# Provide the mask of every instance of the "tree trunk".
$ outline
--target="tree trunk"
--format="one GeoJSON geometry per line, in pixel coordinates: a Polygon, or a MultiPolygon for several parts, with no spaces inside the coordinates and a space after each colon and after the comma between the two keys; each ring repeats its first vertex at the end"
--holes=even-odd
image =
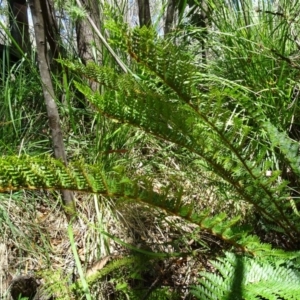
{"type": "MultiPolygon", "coordinates": [[[[98,36],[87,18],[85,18],[76,22],[76,26],[77,42],[78,52],[79,56],[84,64],[91,62],[96,62],[101,65],[102,63],[101,43],[98,36]]],[[[101,30],[101,19],[98,1],[96,0],[82,0],[81,5],[86,11],[90,19],[94,24],[98,30],[101,30]]],[[[90,81],[89,84],[92,90],[96,91],[100,85],[94,81],[90,81]]]]}
{"type": "MultiPolygon", "coordinates": [[[[92,27],[87,19],[82,19],[76,23],[77,44],[79,57],[85,64],[90,61],[95,61],[102,64],[102,55],[100,51],[101,44],[98,37],[95,33],[92,27]],[[93,46],[96,51],[97,56],[94,55],[93,46]]],[[[87,13],[91,19],[99,30],[101,27],[101,21],[99,7],[97,0],[83,0],[81,2],[87,13]]]]}
{"type": "Polygon", "coordinates": [[[48,59],[50,64],[52,68],[51,69],[53,72],[53,67],[55,64],[55,67],[60,67],[60,64],[56,63],[55,60],[59,58],[63,51],[61,45],[62,45],[61,40],[60,34],[57,22],[55,16],[54,5],[53,0],[45,0],[40,2],[41,3],[41,7],[43,14],[45,30],[46,39],[49,46],[48,59]]]}
{"type": "MultiPolygon", "coordinates": [[[[212,12],[212,8],[210,6],[208,1],[206,0],[201,0],[200,10],[195,10],[191,17],[191,24],[201,29],[201,31],[197,39],[200,41],[201,49],[202,60],[203,64],[206,64],[207,57],[206,48],[206,37],[208,33],[208,27],[210,26],[211,20],[210,20],[212,12]]],[[[193,6],[195,1],[190,1],[192,6],[193,6]]]]}
{"type": "Polygon", "coordinates": [[[27,11],[27,7],[26,0],[8,0],[9,15],[9,19],[11,36],[22,51],[24,53],[30,52],[31,46],[30,41],[29,28],[27,11]]]}
{"type": "Polygon", "coordinates": [[[140,27],[147,26],[147,27],[151,26],[151,14],[150,9],[149,0],[137,0],[139,16],[139,19],[140,27]]]}
{"type": "MultiPolygon", "coordinates": [[[[64,145],[62,132],[60,124],[60,119],[57,106],[55,100],[55,96],[50,73],[49,66],[47,62],[46,50],[46,39],[43,14],[41,3],[45,0],[30,0],[29,3],[32,15],[33,20],[38,58],[39,69],[42,82],[43,86],[42,86],[51,132],[55,158],[60,159],[67,165],[67,162],[64,145]]],[[[75,207],[73,199],[73,194],[67,190],[63,190],[62,194],[65,207],[65,212],[69,220],[74,215],[75,211],[75,207]]]]}
{"type": "MultiPolygon", "coordinates": [[[[99,46],[102,45],[105,47],[115,60],[117,63],[125,73],[129,72],[127,67],[124,63],[118,56],[110,46],[107,42],[105,38],[102,34],[99,29],[99,19],[97,20],[98,24],[98,27],[90,15],[87,15],[87,20],[89,25],[86,26],[91,26],[93,29],[97,38],[96,40],[98,45],[99,42],[99,46]]],[[[76,0],[76,2],[79,8],[81,9],[85,8],[84,7],[80,0],[76,0]]],[[[100,18],[101,20],[101,15],[100,18]]]]}
{"type": "Polygon", "coordinates": [[[174,22],[175,12],[176,1],[174,0],[168,0],[167,10],[166,15],[164,31],[165,37],[171,30],[172,26],[174,22]]]}

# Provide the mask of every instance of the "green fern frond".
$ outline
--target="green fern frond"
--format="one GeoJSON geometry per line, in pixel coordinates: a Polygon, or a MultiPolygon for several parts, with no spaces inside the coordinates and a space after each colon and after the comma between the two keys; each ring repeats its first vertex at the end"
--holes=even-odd
{"type": "Polygon", "coordinates": [[[102,269],[98,271],[94,274],[90,276],[86,279],[90,286],[91,285],[95,283],[105,276],[109,274],[115,270],[119,270],[122,266],[123,267],[129,266],[137,262],[137,258],[135,257],[126,257],[122,258],[119,258],[114,260],[107,265],[102,269]]]}
{"type": "Polygon", "coordinates": [[[196,224],[199,228],[224,241],[239,250],[256,256],[267,255],[282,257],[296,256],[294,253],[289,254],[279,250],[272,250],[270,244],[264,244],[260,242],[259,238],[248,234],[248,232],[237,226],[239,220],[238,216],[228,221],[225,213],[218,214],[213,217],[209,216],[207,211],[200,213],[196,213],[191,205],[187,204],[182,201],[182,193],[180,189],[177,194],[170,196],[166,188],[166,192],[160,193],[155,192],[152,183],[145,179],[140,178],[133,181],[119,173],[115,171],[105,175],[101,172],[101,167],[87,165],[83,162],[72,162],[66,167],[61,161],[53,159],[48,156],[38,157],[23,156],[19,157],[10,156],[0,158],[0,192],[14,191],[22,189],[36,190],[45,189],[54,189],[59,190],[64,189],[84,192],[101,194],[107,197],[118,199],[122,199],[122,202],[135,202],[165,211],[167,215],[171,215],[178,216],[187,221],[196,224]]]}
{"type": "Polygon", "coordinates": [[[299,167],[300,163],[299,150],[299,142],[293,141],[292,139],[288,137],[286,133],[282,132],[281,132],[273,125],[269,122],[264,122],[264,126],[270,138],[271,143],[274,148],[278,148],[283,155],[284,153],[284,156],[286,160],[289,164],[293,172],[299,176],[300,176],[300,171],[299,167]]]}
{"type": "Polygon", "coordinates": [[[13,191],[23,189],[31,190],[42,189],[55,189],[59,190],[66,189],[84,191],[89,192],[102,193],[107,190],[105,181],[98,168],[86,165],[81,162],[70,163],[66,168],[63,162],[53,159],[48,156],[36,157],[23,156],[19,157],[13,156],[0,157],[0,192],[13,191]]]}
{"type": "Polygon", "coordinates": [[[287,267],[287,264],[276,265],[266,260],[259,260],[247,257],[235,255],[227,252],[225,258],[220,258],[216,261],[212,261],[211,263],[217,272],[215,273],[201,272],[199,276],[203,276],[199,281],[200,284],[192,289],[192,294],[199,299],[218,299],[222,300],[241,299],[291,299],[293,300],[300,299],[300,273],[295,269],[287,267]]]}
{"type": "MultiPolygon", "coordinates": [[[[80,83],[76,83],[76,87],[84,94],[100,113],[106,116],[137,127],[162,139],[176,144],[200,156],[212,170],[230,184],[237,195],[245,201],[252,204],[261,215],[285,230],[287,235],[294,239],[292,231],[298,232],[298,228],[294,224],[293,217],[285,215],[288,209],[287,202],[282,200],[288,198],[287,182],[280,182],[280,172],[275,170],[269,178],[266,174],[270,167],[268,163],[264,162],[269,145],[267,140],[261,148],[259,160],[253,159],[254,148],[248,143],[251,138],[251,129],[243,119],[238,116],[231,117],[233,113],[225,107],[219,106],[216,113],[213,106],[214,99],[201,98],[201,94],[196,87],[199,83],[199,76],[193,67],[186,68],[184,55],[180,51],[176,52],[174,46],[157,41],[151,50],[145,38],[141,37],[142,44],[140,50],[151,52],[150,58],[142,53],[134,54],[142,56],[136,61],[149,69],[149,77],[144,78],[137,76],[139,79],[127,74],[116,76],[112,72],[90,63],[87,67],[66,61],[61,61],[64,65],[81,74],[106,86],[107,91],[102,94],[95,92],[87,85],[80,83]],[[157,90],[147,79],[156,76],[167,89],[161,88],[157,90]],[[165,63],[174,56],[177,62],[170,72],[165,63]],[[180,87],[183,81],[182,74],[185,76],[184,87],[180,87]],[[171,74],[166,75],[166,68],[171,74]],[[151,51],[159,51],[155,55],[151,51]],[[250,145],[245,149],[245,143],[250,145]],[[180,60],[179,55],[183,55],[180,60]]],[[[235,88],[234,92],[236,97],[244,97],[235,88]]],[[[146,34],[143,28],[141,35],[146,34]]]]}

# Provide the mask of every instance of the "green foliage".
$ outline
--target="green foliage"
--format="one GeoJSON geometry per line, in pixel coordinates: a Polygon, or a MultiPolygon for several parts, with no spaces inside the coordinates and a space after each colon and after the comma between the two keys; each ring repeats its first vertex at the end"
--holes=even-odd
{"type": "Polygon", "coordinates": [[[217,273],[201,272],[200,275],[199,285],[192,289],[192,294],[199,299],[218,299],[222,300],[229,299],[292,299],[299,299],[300,289],[300,275],[299,271],[289,265],[288,261],[281,260],[281,261],[256,260],[245,256],[235,255],[231,253],[226,253],[226,256],[215,261],[211,261],[212,266],[216,269],[217,273]]]}
{"type": "MultiPolygon", "coordinates": [[[[113,284],[115,290],[115,294],[118,299],[143,299],[147,293],[147,299],[159,299],[163,300],[172,299],[177,299],[175,293],[170,293],[166,288],[149,287],[145,286],[144,277],[149,275],[146,270],[151,270],[151,268],[155,263],[155,258],[152,256],[143,255],[136,253],[133,256],[115,258],[103,268],[94,272],[92,275],[87,276],[87,281],[90,287],[92,287],[101,280],[109,275],[111,284],[113,284]],[[128,279],[135,282],[134,286],[128,285],[128,279]]],[[[78,293],[82,290],[82,286],[80,283],[76,283],[71,287],[78,293]]]]}
{"type": "Polygon", "coordinates": [[[67,167],[60,161],[47,157],[32,157],[25,156],[21,157],[4,157],[0,159],[1,170],[0,173],[0,191],[3,192],[11,190],[28,189],[32,190],[47,189],[54,189],[58,190],[65,189],[93,193],[97,193],[107,197],[119,198],[119,203],[135,202],[165,211],[169,215],[176,215],[187,221],[195,224],[205,231],[233,246],[240,250],[258,256],[267,254],[272,256],[287,257],[299,255],[295,253],[289,254],[279,250],[272,249],[271,245],[261,243],[258,237],[248,234],[247,230],[236,226],[240,218],[238,216],[232,219],[228,219],[225,213],[220,213],[211,218],[208,210],[199,213],[194,210],[192,205],[184,203],[182,199],[182,191],[179,189],[176,195],[170,195],[168,187],[165,192],[159,193],[155,192],[151,181],[142,177],[131,180],[116,167],[114,172],[109,173],[105,176],[101,171],[100,166],[95,166],[87,165],[82,162],[78,162],[70,163],[67,167]]]}
{"type": "Polygon", "coordinates": [[[69,281],[70,279],[66,276],[65,275],[62,270],[55,270],[57,271],[49,270],[41,270],[36,273],[40,276],[40,277],[45,278],[45,283],[43,287],[43,293],[46,297],[50,295],[55,295],[56,299],[61,300],[68,299],[69,295],[71,294],[71,290],[69,286],[69,281]]]}
{"type": "Polygon", "coordinates": [[[256,211],[268,222],[275,224],[284,231],[293,240],[298,231],[298,216],[289,213],[290,205],[283,199],[288,199],[289,193],[286,182],[281,179],[279,170],[274,170],[271,177],[266,175],[273,166],[268,160],[268,156],[273,147],[267,136],[257,144],[256,133],[258,127],[267,128],[267,120],[259,108],[250,106],[248,99],[251,95],[250,91],[238,85],[231,87],[228,82],[222,83],[221,79],[200,73],[190,57],[186,53],[166,40],[162,40],[152,31],[146,28],[134,29],[130,37],[126,41],[129,53],[136,62],[138,73],[134,76],[126,74],[117,76],[114,71],[91,64],[84,66],[77,63],[66,61],[60,61],[67,67],[80,74],[105,86],[106,90],[102,94],[92,91],[88,86],[81,83],[76,83],[77,88],[87,97],[100,113],[123,123],[128,123],[156,136],[184,148],[200,157],[204,160],[208,168],[231,185],[232,190],[240,199],[253,205],[256,211]],[[198,87],[214,79],[215,85],[208,94],[203,94],[198,87]],[[233,104],[237,108],[237,112],[230,110],[233,104]],[[224,105],[226,99],[231,105],[224,105]]]}
{"type": "Polygon", "coordinates": [[[43,106],[40,98],[41,94],[41,90],[38,77],[33,64],[24,59],[12,65],[9,65],[8,57],[0,58],[1,77],[0,82],[0,137],[1,135],[0,146],[3,154],[11,154],[17,152],[17,147],[19,147],[23,138],[23,142],[28,143],[28,152],[32,153],[44,143],[48,145],[48,141],[45,141],[40,138],[41,133],[37,129],[42,130],[43,126],[40,120],[45,118],[43,111],[43,106]],[[39,136],[38,146],[34,144],[34,141],[30,141],[34,135],[34,137],[39,136]]]}
{"type": "MultiPolygon", "coordinates": [[[[197,163],[200,172],[214,174],[218,180],[207,179],[217,195],[222,195],[225,187],[228,198],[239,203],[246,202],[257,217],[256,229],[271,232],[274,240],[279,237],[293,250],[299,250],[299,202],[291,197],[291,183],[285,175],[287,169],[291,169],[297,184],[299,176],[299,145],[291,128],[299,122],[297,97],[291,104],[293,87],[299,76],[299,68],[290,55],[299,48],[295,40],[294,20],[287,18],[297,6],[288,5],[286,14],[272,14],[271,7],[263,5],[255,16],[252,3],[246,1],[238,5],[224,5],[224,0],[207,1],[211,10],[210,20],[214,27],[207,34],[206,45],[209,59],[205,67],[193,53],[193,41],[188,49],[184,43],[174,43],[169,39],[163,39],[151,28],[136,28],[132,30],[112,11],[111,15],[116,21],[111,20],[106,26],[110,31],[111,44],[127,59],[131,70],[128,75],[116,72],[117,66],[103,67],[92,64],[85,65],[69,60],[61,60],[62,65],[73,72],[77,78],[84,78],[99,83],[99,91],[93,91],[84,79],[75,82],[76,87],[98,113],[97,118],[107,117],[115,121],[135,127],[188,153],[197,163]]],[[[221,241],[240,255],[227,253],[225,257],[211,263],[219,273],[201,273],[200,286],[194,288],[193,294],[201,299],[298,299],[299,274],[297,270],[299,253],[275,249],[268,243],[262,243],[258,236],[240,225],[241,216],[227,217],[226,213],[218,212],[212,215],[209,209],[198,212],[192,199],[184,199],[184,188],[176,181],[158,192],[154,184],[157,174],[129,176],[123,166],[109,164],[109,168],[80,161],[70,162],[67,167],[61,162],[47,157],[5,156],[0,159],[0,192],[16,191],[22,189],[68,189],[83,192],[100,194],[121,204],[136,203],[164,212],[168,216],[176,216],[195,225],[202,231],[221,241]],[[272,257],[281,260],[276,264],[272,257]]],[[[87,281],[91,285],[122,266],[128,266],[132,258],[125,257],[108,265],[87,281]]],[[[124,280],[116,275],[116,288],[128,298],[135,295],[124,280]]],[[[178,7],[182,18],[184,6],[192,2],[196,8],[196,1],[180,1],[178,7]]],[[[190,27],[187,32],[203,35],[203,29],[190,27]]],[[[155,253],[166,259],[169,254],[155,253]]],[[[171,150],[168,155],[175,155],[171,150]]]]}
{"type": "Polygon", "coordinates": [[[283,155],[284,158],[286,163],[288,163],[292,171],[298,176],[300,175],[299,166],[300,161],[298,156],[299,150],[299,143],[289,138],[287,134],[283,132],[281,132],[273,125],[269,122],[270,123],[265,123],[265,128],[270,137],[271,144],[274,148],[278,148],[283,155]]]}
{"type": "MultiPolygon", "coordinates": [[[[261,1],[257,3],[250,1],[245,1],[241,4],[231,2],[231,5],[222,5],[223,0],[214,0],[210,2],[214,9],[210,17],[215,27],[209,34],[207,45],[207,50],[212,56],[208,64],[209,71],[218,76],[224,77],[247,87],[253,92],[248,99],[248,105],[253,107],[264,119],[269,121],[279,129],[289,130],[292,122],[298,123],[297,113],[298,109],[297,98],[293,104],[291,97],[300,72],[293,54],[297,52],[298,46],[294,37],[298,35],[298,30],[295,26],[296,19],[290,18],[299,8],[298,1],[283,2],[261,1]],[[281,5],[285,6],[284,13],[280,9],[281,5]]],[[[257,128],[257,139],[264,138],[257,128]]]]}

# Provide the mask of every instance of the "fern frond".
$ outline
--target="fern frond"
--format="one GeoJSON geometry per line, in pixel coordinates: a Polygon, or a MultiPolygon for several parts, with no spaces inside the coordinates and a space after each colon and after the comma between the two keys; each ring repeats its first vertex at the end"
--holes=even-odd
{"type": "Polygon", "coordinates": [[[125,266],[129,266],[137,262],[137,258],[135,257],[125,257],[121,258],[118,258],[114,260],[107,265],[102,269],[93,274],[87,278],[87,282],[91,285],[95,283],[101,279],[103,277],[116,270],[120,269],[120,268],[125,266]]]}
{"type": "Polygon", "coordinates": [[[94,167],[86,165],[81,162],[70,163],[67,168],[61,161],[53,159],[48,156],[36,157],[23,156],[19,157],[13,156],[0,157],[0,192],[13,191],[23,189],[31,190],[42,189],[55,189],[60,190],[64,189],[77,190],[89,192],[101,193],[107,190],[105,181],[98,169],[94,167]]]}
{"type": "Polygon", "coordinates": [[[264,126],[270,138],[271,143],[274,148],[278,148],[283,155],[284,153],[284,156],[286,160],[289,164],[293,172],[299,176],[300,176],[300,171],[299,167],[300,163],[299,150],[299,142],[293,141],[292,139],[288,137],[286,133],[282,132],[281,132],[273,125],[269,122],[264,122],[264,126]]]}
{"type": "Polygon", "coordinates": [[[47,189],[54,189],[59,190],[64,189],[92,193],[98,193],[110,198],[121,199],[124,203],[129,202],[135,202],[165,211],[167,215],[172,215],[180,217],[184,220],[197,225],[201,229],[222,240],[239,250],[256,256],[267,255],[282,257],[286,257],[295,256],[294,252],[289,254],[280,250],[271,249],[271,245],[261,243],[258,237],[250,235],[243,229],[237,226],[239,220],[238,216],[229,221],[225,213],[218,214],[213,217],[209,216],[207,211],[200,213],[196,213],[192,205],[182,202],[182,193],[180,189],[177,194],[172,196],[168,195],[168,190],[164,193],[159,193],[155,192],[152,183],[145,179],[140,178],[133,181],[118,174],[114,173],[103,174],[100,166],[91,166],[86,164],[82,161],[76,162],[70,162],[67,167],[60,161],[47,156],[37,157],[22,156],[20,157],[9,156],[0,158],[0,192],[14,191],[22,189],[34,190],[47,189]]]}
{"type": "Polygon", "coordinates": [[[211,262],[218,273],[201,272],[199,275],[203,277],[199,280],[200,284],[192,289],[192,293],[199,299],[251,299],[294,299],[300,299],[300,274],[297,270],[290,268],[283,264],[277,266],[269,261],[255,259],[244,256],[243,257],[227,252],[225,258],[220,258],[216,261],[211,262]]]}
{"type": "MultiPolygon", "coordinates": [[[[116,76],[112,72],[92,64],[85,67],[79,64],[66,61],[60,61],[65,65],[80,74],[105,85],[107,89],[106,93],[101,94],[90,89],[86,84],[76,83],[76,87],[84,94],[100,113],[106,116],[137,127],[162,139],[176,144],[200,156],[212,170],[230,184],[237,195],[245,201],[252,204],[261,215],[284,230],[287,235],[294,239],[292,232],[298,232],[299,228],[295,224],[292,216],[287,216],[286,212],[288,208],[284,199],[288,198],[287,182],[279,184],[280,172],[273,172],[271,177],[267,177],[266,173],[270,167],[264,160],[269,146],[268,140],[261,148],[259,159],[253,158],[254,149],[251,144],[245,149],[245,143],[251,139],[251,129],[247,124],[245,120],[237,115],[232,116],[232,112],[225,107],[219,106],[216,113],[213,106],[213,99],[201,98],[201,93],[196,89],[199,82],[199,77],[194,67],[184,65],[185,57],[181,52],[176,50],[175,46],[158,41],[153,45],[154,49],[149,46],[146,37],[141,37],[142,44],[140,51],[148,51],[149,56],[136,51],[135,55],[140,57],[137,61],[145,67],[149,68],[149,77],[134,77],[127,74],[116,76]],[[155,76],[166,88],[155,89],[149,79],[155,76]],[[174,58],[177,62],[171,71],[166,64],[167,61],[174,58]],[[182,74],[184,74],[184,86],[181,86],[183,79],[182,74]],[[179,55],[183,55],[180,60],[179,55]]],[[[242,93],[234,89],[235,97],[243,97],[242,93]]],[[[140,35],[146,34],[144,28],[140,35]]],[[[259,118],[257,122],[264,123],[259,118]]]]}

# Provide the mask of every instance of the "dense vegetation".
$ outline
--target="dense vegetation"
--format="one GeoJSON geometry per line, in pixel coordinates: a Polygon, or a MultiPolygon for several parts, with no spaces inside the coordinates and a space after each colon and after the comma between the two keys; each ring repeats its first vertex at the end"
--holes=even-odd
{"type": "MultiPolygon", "coordinates": [[[[250,1],[225,6],[222,0],[206,1],[207,27],[197,26],[200,4],[183,2],[177,8],[180,22],[174,31],[163,38],[155,26],[129,27],[117,6],[106,6],[104,25],[109,34],[109,48],[103,50],[104,64],[92,62],[82,63],[71,55],[56,60],[60,71],[52,74],[56,94],[65,93],[64,102],[58,102],[69,162],[67,167],[62,161],[51,157],[49,135],[41,99],[42,93],[34,61],[22,61],[10,68],[3,62],[2,86],[1,131],[0,185],[2,234],[1,243],[27,260],[31,257],[30,269],[43,281],[44,293],[60,299],[232,299],[300,299],[299,233],[300,229],[299,208],[299,88],[297,84],[299,76],[297,26],[299,4],[295,1],[276,6],[263,1],[257,9],[250,1]],[[68,225],[61,225],[64,219],[59,195],[55,191],[74,190],[77,207],[68,225]],[[189,14],[182,17],[189,7],[189,14]]],[[[19,263],[21,272],[29,267],[19,263]]]]}

